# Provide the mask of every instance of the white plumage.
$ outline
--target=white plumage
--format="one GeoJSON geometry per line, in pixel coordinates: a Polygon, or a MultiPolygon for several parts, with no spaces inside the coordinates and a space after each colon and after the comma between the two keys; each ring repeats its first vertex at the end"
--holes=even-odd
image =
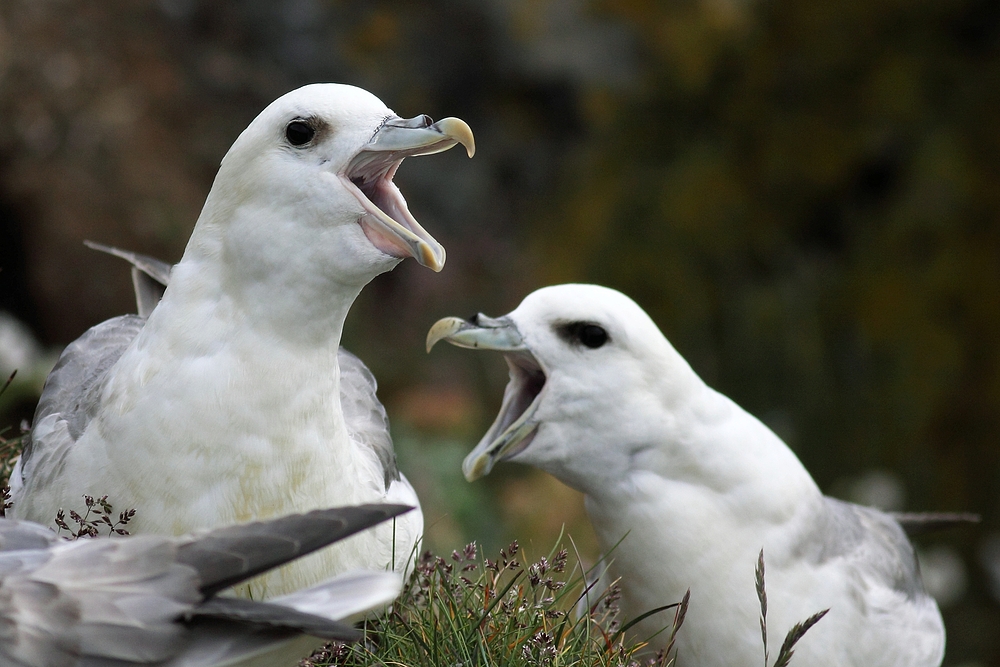
{"type": "MultiPolygon", "coordinates": [[[[763,548],[766,561],[770,655],[775,656],[787,629],[820,610],[831,609],[797,644],[795,662],[813,667],[860,665],[929,667],[941,664],[945,632],[937,605],[923,590],[912,547],[899,524],[888,514],[825,497],[793,453],[770,429],[724,396],[706,386],[642,310],[625,295],[596,285],[563,285],[537,290],[504,318],[441,319],[428,334],[428,347],[443,339],[460,346],[503,351],[511,377],[498,418],[462,467],[470,481],[489,471],[497,460],[510,459],[542,468],[585,495],[586,508],[603,549],[614,546],[610,575],[621,580],[623,614],[627,619],[678,600],[691,588],[690,610],[676,641],[681,662],[706,667],[758,664],[762,658],[758,602],[753,581],[758,552],[763,548]]],[[[659,613],[636,625],[634,635],[643,640],[669,624],[673,612],[659,613]]]]}
{"type": "MultiPolygon", "coordinates": [[[[134,532],[172,534],[330,506],[384,501],[418,504],[410,484],[396,472],[387,432],[376,441],[389,443],[389,451],[352,435],[342,403],[339,343],[346,314],[364,284],[408,256],[437,271],[444,265],[444,250],[413,218],[391,178],[404,157],[434,153],[461,143],[473,154],[472,131],[459,119],[399,118],[372,94],[347,85],[316,84],[293,91],[273,102],[244,131],[226,155],[180,263],[169,271],[169,285],[147,320],[131,315],[99,324],[67,348],[47,382],[25,452],[12,476],[13,516],[49,524],[59,507],[75,507],[83,494],[108,495],[116,505],[137,508],[134,532]]],[[[422,516],[418,511],[254,581],[253,598],[289,593],[343,571],[358,568],[403,567],[422,531],[422,516]]],[[[360,397],[347,397],[375,404],[373,380],[360,397]]]]}

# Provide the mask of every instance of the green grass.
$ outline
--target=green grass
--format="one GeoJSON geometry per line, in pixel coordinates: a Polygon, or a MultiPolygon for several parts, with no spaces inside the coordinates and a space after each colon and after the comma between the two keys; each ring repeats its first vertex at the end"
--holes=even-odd
{"type": "Polygon", "coordinates": [[[645,643],[628,640],[627,627],[617,623],[619,590],[616,584],[602,592],[588,591],[585,571],[577,558],[571,566],[569,552],[563,547],[527,564],[526,553],[515,542],[500,552],[496,560],[480,556],[475,542],[445,558],[425,553],[418,561],[410,583],[388,611],[375,620],[367,621],[367,641],[357,645],[331,645],[301,664],[311,666],[337,665],[350,666],[378,665],[420,667],[487,665],[493,667],[548,666],[671,667],[670,647],[682,623],[688,598],[671,605],[675,610],[673,625],[667,629],[667,649],[650,654],[645,643]],[[587,591],[592,595],[590,608],[579,617],[573,612],[587,591]]]}
{"type": "MultiPolygon", "coordinates": [[[[329,645],[301,663],[301,667],[361,667],[365,666],[412,667],[469,667],[476,665],[495,667],[561,666],[640,667],[672,667],[677,659],[672,650],[687,611],[690,590],[682,600],[620,624],[617,583],[604,591],[588,590],[585,573],[578,557],[572,567],[567,549],[555,550],[524,567],[526,556],[515,541],[494,560],[480,556],[474,543],[444,559],[426,552],[420,559],[409,583],[395,603],[378,618],[365,622],[367,641],[354,645],[329,645]],[[665,629],[664,648],[654,653],[646,642],[629,639],[628,629],[646,616],[673,607],[674,621],[665,629]],[[578,615],[580,599],[588,592],[595,600],[578,615]]],[[[759,601],[764,667],[788,667],[796,644],[829,610],[820,611],[789,629],[773,664],[767,650],[767,602],[762,549],[754,577],[759,601]]]]}
{"type": "MultiPolygon", "coordinates": [[[[778,654],[772,667],[787,667],[794,652],[794,647],[807,631],[827,614],[830,610],[826,609],[812,615],[804,621],[795,624],[787,633],[778,654]]],[[[765,584],[765,567],[763,547],[760,552],[755,572],[755,585],[760,607],[760,625],[764,656],[764,667],[768,667],[769,656],[767,640],[767,600],[765,584]]]]}

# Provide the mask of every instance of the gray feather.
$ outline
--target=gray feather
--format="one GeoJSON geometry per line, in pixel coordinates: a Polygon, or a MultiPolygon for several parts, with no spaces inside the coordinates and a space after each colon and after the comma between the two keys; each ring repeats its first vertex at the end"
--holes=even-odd
{"type": "Polygon", "coordinates": [[[16,573],[7,573],[0,581],[0,626],[6,630],[0,634],[0,664],[23,664],[35,667],[73,664],[78,656],[95,655],[132,664],[154,664],[172,657],[184,629],[173,620],[187,607],[200,602],[196,571],[173,561],[176,549],[170,538],[144,537],[125,540],[89,540],[72,543],[62,542],[49,548],[49,558],[39,565],[33,564],[16,573]]]}
{"type": "Polygon", "coordinates": [[[363,634],[349,625],[310,614],[277,604],[234,598],[213,598],[200,605],[185,617],[193,627],[197,627],[198,622],[207,618],[232,621],[269,628],[278,628],[291,629],[327,640],[356,641],[362,638],[363,634]]]}
{"type": "Polygon", "coordinates": [[[342,347],[337,355],[341,374],[341,404],[349,436],[353,440],[362,444],[374,451],[383,468],[386,491],[392,482],[400,479],[400,475],[396,462],[396,458],[390,433],[388,417],[384,407],[376,396],[377,384],[375,377],[360,359],[342,347]]]}
{"type": "Polygon", "coordinates": [[[346,597],[343,593],[329,608],[294,608],[294,595],[287,603],[212,598],[223,582],[236,582],[289,561],[411,508],[395,505],[368,505],[310,512],[266,522],[220,528],[192,537],[139,536],[122,539],[60,540],[44,527],[0,518],[0,539],[5,547],[0,552],[0,665],[14,667],[60,667],[87,665],[94,667],[134,667],[141,665],[208,667],[278,650],[287,643],[295,650],[304,635],[343,640],[358,639],[358,633],[334,620],[346,597]]]}
{"type": "Polygon", "coordinates": [[[163,287],[167,286],[172,269],[172,265],[159,259],[91,241],[85,239],[84,244],[89,248],[118,257],[127,261],[143,273],[163,287]]]}
{"type": "Polygon", "coordinates": [[[34,415],[33,429],[26,437],[20,464],[23,478],[37,449],[44,448],[48,455],[55,455],[71,446],[80,436],[100,408],[100,397],[109,372],[144,325],[145,320],[135,315],[126,315],[106,321],[93,327],[65,348],[46,381],[34,415]],[[65,423],[65,430],[54,430],[44,442],[37,440],[35,427],[48,417],[54,417],[65,423]]]}
{"type": "Polygon", "coordinates": [[[34,522],[11,520],[0,521],[0,552],[39,549],[45,549],[61,541],[59,537],[51,530],[34,522]]]}
{"type": "Polygon", "coordinates": [[[804,557],[818,564],[834,559],[844,559],[854,564],[860,575],[903,593],[910,599],[926,595],[920,576],[915,553],[901,526],[889,515],[880,511],[824,496],[821,511],[810,524],[809,530],[801,536],[793,552],[793,556],[804,557]]]}
{"type": "Polygon", "coordinates": [[[981,523],[981,515],[970,513],[956,513],[940,512],[914,513],[894,512],[889,515],[899,523],[908,536],[922,535],[960,526],[981,523]]]}
{"type": "Polygon", "coordinates": [[[137,315],[146,320],[162,298],[165,291],[165,285],[160,283],[133,265],[131,272],[137,307],[137,315]]]}
{"type": "Polygon", "coordinates": [[[305,514],[293,515],[266,522],[258,522],[215,529],[206,535],[194,539],[179,548],[178,561],[189,565],[199,572],[201,592],[208,596],[283,563],[307,554],[366,528],[413,509],[404,505],[381,504],[318,510],[305,514]]]}
{"type": "Polygon", "coordinates": [[[161,299],[169,281],[172,265],[152,257],[85,240],[84,244],[89,248],[115,256],[125,260],[132,264],[131,272],[136,301],[137,313],[141,318],[146,319],[161,299]]]}

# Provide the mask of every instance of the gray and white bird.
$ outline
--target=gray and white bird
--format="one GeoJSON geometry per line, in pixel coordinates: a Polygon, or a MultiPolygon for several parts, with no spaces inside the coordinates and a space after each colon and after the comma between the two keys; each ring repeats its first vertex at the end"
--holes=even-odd
{"type": "MultiPolygon", "coordinates": [[[[346,85],[315,84],[293,91],[274,101],[248,126],[225,156],[181,261],[170,270],[168,287],[147,317],[125,316],[98,324],[66,348],[47,381],[24,452],[11,479],[13,516],[48,524],[60,507],[73,507],[84,494],[109,496],[116,504],[138,508],[133,532],[172,535],[329,506],[377,502],[419,503],[412,488],[396,469],[383,413],[361,381],[359,394],[345,396],[339,345],[346,313],[365,284],[409,256],[437,272],[444,264],[444,248],[414,220],[392,178],[404,157],[437,153],[462,142],[471,156],[475,149],[470,128],[460,119],[400,118],[369,92],[346,85]],[[345,404],[364,418],[347,424],[345,404]]],[[[405,566],[423,528],[419,510],[251,582],[254,599],[289,593],[349,569],[405,566]]]]}
{"type": "Polygon", "coordinates": [[[302,591],[263,602],[216,596],[228,587],[412,509],[401,505],[369,505],[319,510],[269,521],[221,528],[185,537],[146,536],[65,541],[41,524],[0,518],[0,663],[6,667],[288,667],[326,640],[354,641],[361,634],[341,620],[393,601],[401,587],[400,574],[386,571],[352,571],[302,591]]]}
{"type": "MultiPolygon", "coordinates": [[[[462,466],[469,481],[488,473],[497,461],[509,459],[539,467],[585,495],[586,508],[602,548],[610,553],[609,575],[621,581],[621,610],[627,619],[680,600],[689,587],[692,599],[676,645],[681,661],[706,667],[755,664],[763,653],[753,570],[762,547],[766,556],[769,654],[775,656],[787,629],[826,608],[830,610],[796,645],[795,662],[813,667],[860,665],[927,667],[941,664],[946,637],[937,604],[924,590],[912,546],[897,521],[883,512],[825,497],[792,451],[767,427],[724,395],[708,387],[669,343],[646,313],[627,296],[604,287],[572,284],[543,288],[527,296],[514,311],[503,317],[446,318],[434,324],[427,337],[428,349],[441,339],[461,347],[502,351],[511,372],[498,417],[462,466]]],[[[646,639],[671,623],[673,611],[652,615],[632,628],[637,639],[646,639]]],[[[651,641],[653,649],[666,639],[662,633],[651,641]]]]}

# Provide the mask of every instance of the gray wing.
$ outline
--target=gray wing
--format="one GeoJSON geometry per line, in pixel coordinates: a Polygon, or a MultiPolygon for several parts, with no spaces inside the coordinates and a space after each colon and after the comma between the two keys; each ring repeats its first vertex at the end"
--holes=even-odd
{"type": "Polygon", "coordinates": [[[145,536],[119,540],[101,539],[66,542],[50,547],[46,561],[23,572],[0,579],[0,664],[29,667],[76,665],[79,659],[92,659],[95,664],[116,665],[157,664],[177,653],[185,631],[183,625],[175,622],[179,615],[201,601],[196,571],[175,561],[176,546],[170,538],[145,536]]]}
{"type": "Polygon", "coordinates": [[[137,316],[129,315],[111,319],[91,328],[65,349],[47,378],[34,415],[32,429],[26,437],[20,464],[22,479],[29,477],[32,461],[40,453],[57,461],[80,436],[99,409],[101,392],[107,379],[108,372],[143,327],[145,320],[137,316]],[[54,428],[56,422],[63,422],[66,428],[54,428]]]}
{"type": "Polygon", "coordinates": [[[866,579],[877,582],[902,593],[910,600],[926,596],[914,550],[901,526],[889,515],[880,511],[824,496],[822,509],[807,533],[802,536],[797,548],[799,554],[819,564],[835,558],[844,558],[866,579]]]}
{"type": "Polygon", "coordinates": [[[124,259],[133,265],[131,271],[136,300],[137,312],[140,317],[146,319],[161,299],[169,281],[172,265],[152,257],[85,240],[84,244],[89,248],[124,259]]]}
{"type": "Polygon", "coordinates": [[[405,505],[376,504],[320,510],[289,516],[274,520],[218,528],[202,536],[193,538],[179,548],[178,560],[199,571],[201,592],[208,596],[249,578],[412,509],[405,505]]]}
{"type": "MultiPolygon", "coordinates": [[[[238,582],[411,509],[400,505],[369,505],[316,511],[270,521],[215,529],[197,537],[142,536],[119,539],[60,541],[43,549],[0,552],[0,666],[31,667],[163,665],[208,666],[266,652],[306,634],[327,638],[356,639],[358,634],[323,611],[337,607],[309,607],[307,591],[268,603],[211,597],[225,584],[238,582]],[[19,569],[3,569],[4,561],[22,555],[19,569]]],[[[16,525],[0,527],[0,532],[37,532],[21,522],[4,522],[16,525]]],[[[319,592],[334,582],[314,587],[319,592]]]]}
{"type": "Polygon", "coordinates": [[[359,358],[341,347],[338,354],[341,377],[341,403],[349,437],[373,450],[383,467],[385,487],[387,491],[392,482],[400,479],[390,432],[388,416],[383,406],[376,396],[377,384],[375,377],[359,358]]]}
{"type": "Polygon", "coordinates": [[[10,519],[0,519],[0,552],[25,550],[46,549],[63,541],[52,531],[44,526],[32,522],[10,519]]]}
{"type": "Polygon", "coordinates": [[[299,611],[293,608],[271,603],[235,598],[225,598],[219,597],[206,601],[185,617],[192,631],[203,632],[210,629],[216,633],[226,620],[231,632],[242,626],[244,630],[250,628],[275,630],[284,633],[290,631],[295,634],[303,633],[326,640],[356,641],[362,638],[363,634],[347,624],[299,611]]]}
{"type": "Polygon", "coordinates": [[[83,432],[100,407],[100,396],[109,371],[141,329],[146,318],[161,298],[171,272],[171,265],[154,258],[91,242],[84,241],[88,247],[125,259],[131,263],[137,304],[138,316],[128,315],[112,319],[91,328],[65,349],[47,379],[34,415],[32,431],[25,437],[19,468],[22,482],[33,474],[31,462],[40,450],[54,472],[67,451],[83,432]],[[65,422],[64,428],[57,428],[56,422],[65,422]]]}
{"type": "Polygon", "coordinates": [[[9,519],[0,519],[0,587],[4,577],[21,574],[32,571],[49,560],[50,556],[49,549],[53,546],[63,542],[54,532],[43,526],[32,522],[9,519]]]}

